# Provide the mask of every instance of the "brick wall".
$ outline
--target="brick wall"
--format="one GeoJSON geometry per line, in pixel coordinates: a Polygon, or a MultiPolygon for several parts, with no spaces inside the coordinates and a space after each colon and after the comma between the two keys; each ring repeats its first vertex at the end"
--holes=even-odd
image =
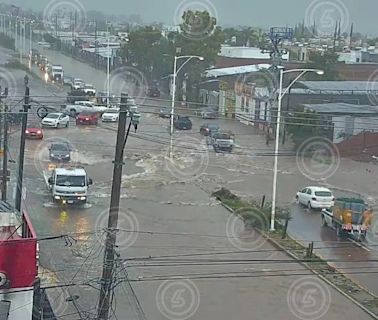
{"type": "Polygon", "coordinates": [[[372,155],[378,155],[378,133],[366,132],[361,133],[341,142],[335,145],[339,148],[338,149],[341,157],[349,157],[356,160],[370,161],[372,155]]]}

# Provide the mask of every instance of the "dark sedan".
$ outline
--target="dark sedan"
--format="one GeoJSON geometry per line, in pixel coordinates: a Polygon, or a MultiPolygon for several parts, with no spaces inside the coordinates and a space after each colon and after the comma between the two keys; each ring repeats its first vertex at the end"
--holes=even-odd
{"type": "Polygon", "coordinates": [[[171,114],[171,108],[167,107],[163,107],[165,108],[161,108],[159,113],[159,117],[164,118],[170,118],[171,114]]]}
{"type": "Polygon", "coordinates": [[[60,161],[70,161],[71,157],[71,149],[67,144],[61,143],[54,143],[50,146],[49,151],[49,156],[51,160],[60,161]]]}
{"type": "Polygon", "coordinates": [[[192,123],[188,116],[177,116],[174,120],[174,127],[179,130],[191,130],[192,128],[192,123]]]}
{"type": "Polygon", "coordinates": [[[147,92],[147,96],[150,97],[160,97],[160,90],[156,87],[150,87],[147,92]]]}

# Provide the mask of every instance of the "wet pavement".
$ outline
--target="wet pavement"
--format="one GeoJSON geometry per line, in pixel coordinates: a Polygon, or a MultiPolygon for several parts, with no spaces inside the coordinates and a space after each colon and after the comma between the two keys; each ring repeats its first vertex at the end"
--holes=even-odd
{"type": "MultiPolygon", "coordinates": [[[[199,126],[205,121],[193,117],[193,131],[174,133],[173,163],[168,157],[170,140],[168,130],[170,122],[144,110],[137,134],[130,135],[125,152],[126,161],[122,186],[118,239],[119,265],[115,278],[120,281],[116,288],[117,316],[124,318],[137,319],[136,301],[125,278],[125,269],[148,319],[176,318],[189,315],[199,319],[231,319],[237,314],[237,319],[250,319],[252,312],[255,320],[274,316],[286,320],[313,314],[332,320],[347,319],[371,319],[346,299],[298,265],[293,263],[284,255],[251,230],[245,230],[241,223],[210,197],[211,192],[223,185],[243,196],[259,198],[271,194],[272,157],[257,155],[270,151],[273,147],[264,145],[264,137],[256,135],[254,129],[230,120],[217,120],[221,127],[237,134],[237,146],[232,154],[216,154],[206,143],[206,139],[199,134],[199,126]],[[309,302],[299,300],[308,290],[312,291],[309,302]],[[267,303],[268,299],[276,303],[267,303]]],[[[66,296],[77,294],[79,307],[91,314],[95,313],[98,291],[90,286],[98,286],[104,247],[104,228],[107,224],[116,136],[116,124],[76,127],[72,121],[69,128],[44,130],[44,141],[27,141],[24,178],[26,191],[23,206],[29,213],[40,238],[65,234],[71,237],[40,242],[40,265],[44,270],[43,283],[86,284],[68,289],[57,289],[50,293],[60,316],[69,314],[74,308],[65,301],[66,296]],[[49,166],[46,148],[52,141],[68,141],[74,148],[72,164],[84,166],[95,183],[90,190],[89,204],[83,208],[53,205],[45,181],[49,166]]],[[[316,241],[315,247],[335,246],[340,243],[332,230],[320,230],[320,218],[293,206],[293,221],[290,225],[290,232],[299,239],[316,241]]],[[[283,205],[292,202],[295,193],[299,187],[310,183],[309,179],[298,173],[294,157],[280,157],[279,203],[283,205]]],[[[60,62],[68,72],[75,71],[78,76],[100,86],[105,75],[91,67],[61,58],[60,62]]],[[[321,251],[322,255],[335,259],[373,259],[375,252],[365,250],[354,245],[345,250],[331,248],[321,251]]],[[[32,89],[42,97],[52,90],[56,96],[62,97],[65,93],[35,81],[32,89]]],[[[375,275],[352,275],[359,282],[376,290],[375,275]]],[[[16,158],[19,137],[16,132],[10,141],[12,154],[16,158]]],[[[150,103],[160,105],[166,102],[155,100],[150,103]]],[[[60,57],[54,52],[54,60],[60,57]]]]}

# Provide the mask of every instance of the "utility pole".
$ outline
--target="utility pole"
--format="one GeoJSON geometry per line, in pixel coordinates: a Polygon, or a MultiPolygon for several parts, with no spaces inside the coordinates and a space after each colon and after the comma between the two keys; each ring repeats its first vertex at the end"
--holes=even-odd
{"type": "Polygon", "coordinates": [[[8,170],[8,119],[7,112],[8,114],[8,109],[7,105],[4,105],[3,122],[3,127],[4,131],[3,136],[3,157],[2,180],[2,184],[1,197],[2,201],[6,201],[7,199],[7,192],[8,170]]]}
{"type": "Polygon", "coordinates": [[[107,320],[109,312],[112,287],[113,270],[115,253],[114,250],[116,242],[116,230],[118,222],[119,206],[123,164],[124,166],[123,157],[124,149],[126,138],[126,131],[127,111],[128,107],[127,102],[127,95],[121,94],[120,114],[119,119],[117,138],[113,176],[112,188],[108,224],[106,239],[105,245],[106,244],[104,256],[100,296],[98,307],[98,320],[107,320]]]}
{"type": "Polygon", "coordinates": [[[97,47],[98,49],[97,38],[97,21],[95,21],[95,60],[96,68],[98,68],[98,51],[97,47]]]}
{"type": "Polygon", "coordinates": [[[16,210],[21,211],[22,187],[23,189],[23,175],[24,157],[25,149],[26,133],[28,113],[30,97],[30,90],[28,86],[28,82],[29,80],[27,74],[24,79],[25,86],[25,90],[24,105],[22,117],[21,138],[19,159],[18,174],[15,204],[16,210]]]}

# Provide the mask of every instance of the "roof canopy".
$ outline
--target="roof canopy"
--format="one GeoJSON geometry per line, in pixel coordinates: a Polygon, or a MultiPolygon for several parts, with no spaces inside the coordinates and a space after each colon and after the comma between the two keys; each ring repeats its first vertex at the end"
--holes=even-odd
{"type": "Polygon", "coordinates": [[[327,103],[323,104],[304,104],[305,108],[312,110],[318,113],[327,114],[354,114],[358,115],[360,114],[369,115],[374,114],[378,115],[378,106],[363,105],[359,105],[344,103],[327,103]]]}
{"type": "Polygon", "coordinates": [[[229,76],[241,74],[256,72],[260,71],[264,69],[268,69],[272,66],[269,64],[252,64],[254,65],[250,65],[235,67],[222,68],[212,69],[205,71],[205,76],[209,78],[212,77],[229,76]]]}

